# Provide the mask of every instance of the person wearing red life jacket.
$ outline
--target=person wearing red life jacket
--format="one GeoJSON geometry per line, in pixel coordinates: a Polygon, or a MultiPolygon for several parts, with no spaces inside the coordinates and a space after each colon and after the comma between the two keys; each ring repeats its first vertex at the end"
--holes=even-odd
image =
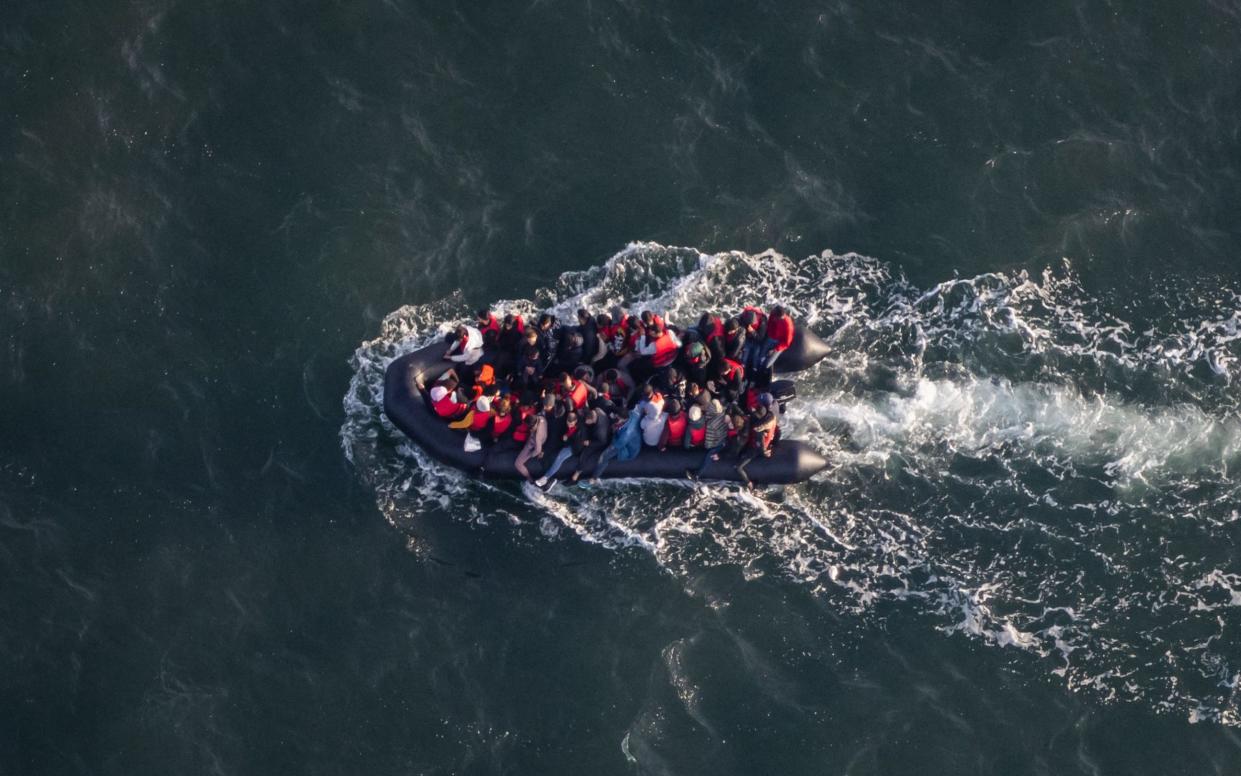
{"type": "Polygon", "coordinates": [[[783,306],[776,305],[771,310],[767,325],[765,342],[755,358],[757,370],[769,373],[777,360],[792,344],[795,332],[793,323],[783,306]]]}
{"type": "Polygon", "coordinates": [[[459,399],[457,392],[460,382],[457,378],[457,373],[449,369],[431,388],[431,409],[440,417],[447,421],[454,421],[464,417],[469,410],[469,404],[459,399]]]}
{"type": "Polygon", "coordinates": [[[497,348],[502,352],[509,354],[511,358],[515,359],[519,349],[523,343],[525,326],[522,317],[517,314],[510,313],[505,315],[500,324],[497,340],[497,348]]]}
{"type": "Polygon", "coordinates": [[[700,340],[710,352],[713,359],[718,360],[724,359],[725,328],[724,321],[716,314],[704,311],[695,327],[699,334],[700,340]]]}
{"type": "Polygon", "coordinates": [[[724,339],[722,345],[724,358],[728,358],[743,364],[746,339],[746,332],[738,317],[731,317],[724,323],[724,339]]]}
{"type": "Polygon", "coordinates": [[[707,421],[701,406],[695,404],[690,406],[687,412],[687,420],[683,443],[684,449],[703,449],[705,446],[707,426],[707,421]]]}
{"type": "MultiPolygon", "coordinates": [[[[705,427],[702,444],[704,455],[697,469],[687,469],[684,474],[688,479],[696,481],[702,476],[712,461],[719,461],[730,443],[735,441],[739,433],[733,418],[728,415],[719,400],[715,399],[709,404],[702,417],[705,427]]],[[[739,415],[740,422],[743,428],[747,420],[744,415],[739,415]]]]}
{"type": "Polygon", "coordinates": [[[556,392],[562,399],[570,404],[573,409],[580,410],[585,407],[589,400],[598,396],[598,391],[590,383],[585,380],[575,378],[565,371],[560,377],[556,385],[556,392]]]}
{"type": "Polygon", "coordinates": [[[506,397],[501,397],[493,400],[486,426],[479,430],[478,435],[484,446],[490,447],[507,439],[514,428],[514,415],[511,409],[511,401],[506,397]]]}
{"type": "Polygon", "coordinates": [[[494,386],[489,386],[484,393],[474,400],[468,430],[472,434],[478,436],[493,420],[493,414],[492,407],[497,397],[497,392],[494,386]]]}
{"type": "Polygon", "coordinates": [[[722,394],[728,402],[737,402],[742,397],[745,385],[745,368],[737,361],[726,357],[717,367],[716,371],[717,377],[716,387],[718,393],[722,394]]]}
{"type": "Polygon", "coordinates": [[[778,418],[767,404],[760,403],[751,414],[749,424],[749,437],[735,470],[742,478],[747,488],[753,491],[755,487],[746,470],[749,464],[757,457],[771,457],[778,427],[778,418]]]}
{"type": "Polygon", "coordinates": [[[705,384],[708,378],[708,365],[713,361],[713,354],[701,341],[701,335],[695,330],[690,329],[685,335],[685,339],[681,352],[681,359],[687,379],[692,383],[705,384]]]}
{"type": "Polygon", "coordinates": [[[643,358],[632,365],[630,370],[636,381],[641,382],[658,372],[671,366],[677,359],[681,342],[674,333],[657,324],[646,328],[638,343],[637,351],[643,358]]]}
{"type": "Polygon", "coordinates": [[[688,425],[688,418],[680,402],[675,399],[669,399],[666,405],[666,418],[658,449],[663,452],[670,445],[674,447],[683,447],[688,425]]]}
{"type": "Polygon", "coordinates": [[[493,345],[497,340],[501,328],[499,322],[493,313],[487,308],[481,308],[476,313],[476,328],[479,330],[483,337],[484,344],[489,347],[493,345]]]}
{"type": "Polygon", "coordinates": [[[641,313],[641,319],[644,326],[648,328],[655,326],[661,329],[667,328],[663,318],[657,314],[649,310],[646,310],[641,313]]]}

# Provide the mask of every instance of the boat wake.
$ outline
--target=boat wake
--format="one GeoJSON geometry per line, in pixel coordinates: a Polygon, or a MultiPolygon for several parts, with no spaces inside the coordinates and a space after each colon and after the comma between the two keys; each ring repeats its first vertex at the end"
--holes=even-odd
{"type": "Polygon", "coordinates": [[[341,434],[342,446],[391,523],[411,534],[420,515],[443,510],[481,522],[502,519],[539,525],[538,537],[568,535],[605,546],[649,553],[663,568],[687,581],[713,565],[739,568],[746,578],[774,575],[801,585],[860,618],[921,617],[933,628],[1012,650],[1014,660],[1105,701],[1130,701],[1198,721],[1240,725],[1241,575],[1234,549],[1241,532],[1241,494],[1231,474],[1241,461],[1238,377],[1241,352],[1241,298],[1228,289],[1165,285],[1144,308],[1091,296],[1066,265],[1036,276],[994,273],[918,289],[874,258],[828,253],[796,261],[775,252],[710,254],[646,243],[631,245],[599,268],[563,276],[533,299],[499,302],[503,309],[570,311],[621,304],[665,310],[675,320],[694,321],[702,309],[782,302],[829,341],[834,353],[797,378],[800,396],[790,408],[788,434],[811,442],[833,462],[828,471],[772,500],[741,495],[735,488],[617,481],[552,491],[491,485],[434,463],[387,422],[381,412],[384,367],[394,358],[420,346],[470,310],[460,297],[399,309],[385,319],[379,336],[357,348],[341,434]]]}

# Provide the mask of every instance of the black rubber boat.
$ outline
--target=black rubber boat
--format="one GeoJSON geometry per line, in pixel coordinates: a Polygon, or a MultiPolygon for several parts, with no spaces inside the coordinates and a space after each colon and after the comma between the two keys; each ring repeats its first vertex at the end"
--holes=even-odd
{"type": "MultiPolygon", "coordinates": [[[[394,425],[439,461],[470,472],[477,471],[486,461],[487,477],[521,478],[514,465],[517,452],[487,451],[466,452],[463,448],[464,432],[452,429],[432,411],[418,385],[431,385],[451,364],[442,360],[445,346],[439,341],[396,359],[386,369],[384,391],[384,412],[394,425]]],[[[827,461],[807,444],[797,440],[783,439],[775,446],[772,457],[755,459],[746,470],[750,479],[758,484],[789,484],[806,480],[827,466],[827,461]]],[[[604,478],[650,478],[683,479],[686,468],[696,468],[702,459],[702,451],[644,449],[637,457],[628,461],[613,460],[604,472],[604,478]]],[[[775,372],[788,373],[807,368],[823,358],[828,346],[812,332],[798,329],[793,344],[776,364],[775,372]]],[[[704,474],[704,479],[740,481],[733,464],[726,460],[710,463],[704,474]]],[[[549,454],[544,459],[529,462],[528,467],[536,478],[553,459],[549,454]]],[[[571,472],[575,469],[576,458],[570,458],[561,472],[571,472]]]]}

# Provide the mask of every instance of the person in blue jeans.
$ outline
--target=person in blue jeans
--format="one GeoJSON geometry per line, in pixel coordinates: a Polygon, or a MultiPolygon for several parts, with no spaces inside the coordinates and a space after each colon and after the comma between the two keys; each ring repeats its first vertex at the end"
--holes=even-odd
{"type": "Polygon", "coordinates": [[[600,458],[592,475],[592,481],[598,481],[610,462],[614,459],[624,461],[631,460],[637,456],[641,449],[642,440],[641,431],[639,426],[642,413],[639,409],[635,408],[630,411],[628,419],[624,425],[617,431],[611,444],[600,458]]]}

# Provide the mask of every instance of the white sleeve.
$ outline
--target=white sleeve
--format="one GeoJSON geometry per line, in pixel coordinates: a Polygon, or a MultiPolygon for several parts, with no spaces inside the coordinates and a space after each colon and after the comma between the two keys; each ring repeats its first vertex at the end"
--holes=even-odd
{"type": "Polygon", "coordinates": [[[649,341],[648,337],[644,334],[639,338],[637,351],[641,355],[653,355],[656,351],[655,341],[649,341]]]}

